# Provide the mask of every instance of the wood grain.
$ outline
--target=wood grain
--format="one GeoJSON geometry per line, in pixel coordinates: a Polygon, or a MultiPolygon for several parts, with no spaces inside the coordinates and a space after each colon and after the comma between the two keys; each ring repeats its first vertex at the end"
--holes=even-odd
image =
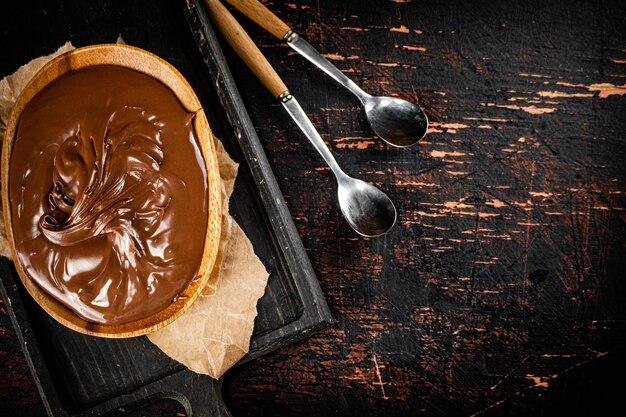
{"type": "Polygon", "coordinates": [[[348,172],[374,182],[391,195],[399,209],[399,227],[384,240],[363,240],[352,235],[336,208],[332,176],[312,151],[303,158],[307,145],[295,127],[262,97],[231,56],[240,87],[251,93],[244,97],[273,166],[338,325],[304,344],[284,349],[235,372],[225,384],[233,413],[238,416],[331,414],[368,416],[445,415],[593,415],[620,401],[613,384],[624,368],[625,321],[623,272],[625,268],[626,152],[622,144],[626,131],[626,86],[624,6],[617,3],[523,3],[388,2],[278,1],[266,4],[311,43],[369,92],[419,100],[434,123],[423,144],[405,151],[388,148],[368,128],[358,104],[332,81],[260,28],[244,26],[274,65],[281,64],[281,75],[296,97],[306,97],[303,106],[348,172]]]}
{"type": "Polygon", "coordinates": [[[226,1],[242,13],[278,38],[282,40],[290,30],[289,26],[264,5],[260,2],[256,0],[228,0],[226,1]]]}
{"type": "MultiPolygon", "coordinates": [[[[625,8],[623,2],[550,2],[531,0],[523,2],[379,1],[297,0],[264,3],[368,91],[419,100],[435,124],[422,145],[406,150],[389,149],[369,130],[356,101],[273,36],[251,22],[238,19],[290,87],[348,172],[373,181],[393,197],[399,209],[399,227],[383,240],[364,240],[353,235],[336,208],[332,176],[279,106],[232,52],[229,62],[337,322],[332,329],[296,346],[286,348],[237,369],[226,383],[227,402],[236,416],[269,415],[448,416],[601,415],[612,405],[621,405],[626,353],[625,254],[626,244],[625,100],[626,52],[625,8]]],[[[176,64],[180,53],[196,47],[167,44],[169,16],[162,16],[152,2],[134,6],[113,1],[105,8],[68,2],[19,14],[11,4],[3,15],[43,25],[64,17],[70,9],[71,29],[57,29],[47,52],[69,38],[85,43],[97,36],[113,41],[119,32],[130,43],[147,45],[176,64]]],[[[1,380],[16,382],[0,396],[9,409],[25,415],[39,415],[28,373],[6,317],[0,314],[1,380]]],[[[6,30],[23,35],[24,41],[2,64],[9,74],[25,61],[20,50],[36,50],[41,41],[9,21],[6,30]]]]}

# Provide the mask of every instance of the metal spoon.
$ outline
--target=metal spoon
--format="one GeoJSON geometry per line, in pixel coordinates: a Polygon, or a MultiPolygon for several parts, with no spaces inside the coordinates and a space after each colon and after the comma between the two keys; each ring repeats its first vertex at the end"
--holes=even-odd
{"type": "Polygon", "coordinates": [[[324,159],[336,177],[338,186],[338,200],[342,214],[352,228],[361,235],[371,237],[383,234],[392,228],[396,221],[397,215],[395,206],[388,196],[375,186],[349,176],[343,171],[311,122],[297,101],[287,90],[279,97],[284,107],[324,159]]]}
{"type": "Polygon", "coordinates": [[[257,0],[226,0],[241,12],[278,38],[284,40],[293,49],[326,73],[358,97],[363,105],[368,122],[375,133],[383,140],[391,145],[399,147],[405,147],[413,145],[423,138],[428,128],[428,118],[418,105],[398,98],[373,96],[365,92],[349,78],[324,57],[312,46],[296,33],[284,22],[257,0]]]}
{"type": "Polygon", "coordinates": [[[371,237],[382,235],[388,231],[394,226],[397,216],[395,206],[386,194],[374,186],[363,181],[348,176],[341,168],[296,99],[290,94],[286,86],[260,51],[228,10],[217,0],[205,0],[210,16],[225,38],[242,59],[274,96],[280,99],[281,103],[296,123],[328,164],[337,179],[338,189],[338,200],[342,214],[352,228],[361,235],[371,237]]]}

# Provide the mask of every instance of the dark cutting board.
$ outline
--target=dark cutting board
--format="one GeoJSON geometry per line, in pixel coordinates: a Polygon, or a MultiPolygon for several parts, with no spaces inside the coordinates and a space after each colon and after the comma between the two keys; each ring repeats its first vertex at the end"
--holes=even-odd
{"type": "MultiPolygon", "coordinates": [[[[118,8],[120,19],[102,22],[95,18],[76,18],[82,16],[98,16],[100,5],[95,2],[65,1],[43,7],[20,2],[4,7],[9,9],[3,19],[24,15],[24,10],[44,10],[43,14],[32,13],[29,24],[43,33],[29,49],[32,33],[27,38],[19,20],[6,26],[7,37],[21,47],[9,46],[16,52],[0,64],[0,77],[16,70],[15,65],[49,52],[70,38],[76,46],[114,41],[120,33],[127,43],[144,48],[163,57],[180,70],[197,92],[214,132],[221,138],[228,152],[241,166],[230,205],[230,211],[252,241],[255,251],[270,273],[267,289],[260,301],[249,353],[242,363],[302,338],[328,325],[331,320],[329,311],[301,242],[217,41],[200,1],[182,1],[181,3],[161,1],[131,2],[115,1],[106,3],[101,7],[118,8]]],[[[230,415],[221,398],[221,382],[192,372],[166,356],[145,337],[120,340],[101,339],[76,333],[63,327],[44,313],[24,290],[10,261],[3,257],[0,261],[1,291],[49,416],[87,416],[123,414],[162,398],[174,399],[182,404],[190,416],[230,415]]]]}

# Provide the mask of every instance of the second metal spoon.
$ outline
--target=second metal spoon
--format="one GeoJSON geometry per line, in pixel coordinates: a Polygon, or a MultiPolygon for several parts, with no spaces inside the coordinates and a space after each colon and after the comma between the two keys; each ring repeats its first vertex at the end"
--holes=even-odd
{"type": "Polygon", "coordinates": [[[428,118],[418,105],[398,98],[379,96],[373,96],[363,91],[360,87],[344,74],[307,42],[297,34],[284,22],[257,0],[226,0],[241,12],[278,38],[284,40],[293,49],[326,73],[358,97],[363,105],[367,119],[374,132],[382,139],[391,145],[399,147],[406,147],[417,143],[424,137],[428,128],[428,118]]]}

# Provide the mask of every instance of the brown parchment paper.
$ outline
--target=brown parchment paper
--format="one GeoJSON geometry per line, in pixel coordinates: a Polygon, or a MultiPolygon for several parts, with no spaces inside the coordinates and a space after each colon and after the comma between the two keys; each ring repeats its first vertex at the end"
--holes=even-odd
{"type": "MultiPolygon", "coordinates": [[[[269,274],[254,252],[252,245],[243,231],[229,213],[228,208],[239,166],[228,155],[220,141],[216,139],[215,143],[222,182],[221,190],[224,204],[221,241],[215,268],[212,272],[211,287],[207,286],[203,292],[182,316],[166,327],[148,335],[149,340],[169,356],[195,372],[219,378],[247,353],[257,311],[256,306],[258,299],[263,295],[269,274]]],[[[52,54],[34,59],[0,81],[0,142],[4,137],[7,119],[13,104],[30,79],[51,59],[75,48],[68,42],[52,54]]],[[[10,251],[0,205],[0,255],[10,257],[10,251]]],[[[118,37],[118,43],[124,42],[118,37]]]]}

